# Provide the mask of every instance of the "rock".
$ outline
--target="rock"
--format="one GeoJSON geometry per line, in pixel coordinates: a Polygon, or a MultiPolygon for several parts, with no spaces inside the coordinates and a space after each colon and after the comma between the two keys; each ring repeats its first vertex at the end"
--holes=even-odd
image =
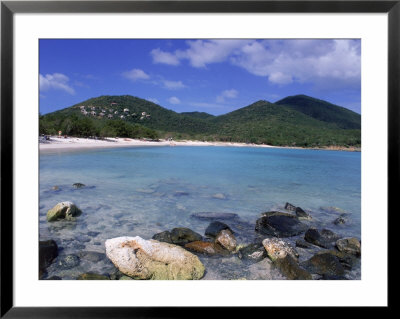
{"type": "Polygon", "coordinates": [[[297,207],[295,211],[296,215],[300,220],[302,219],[306,220],[310,220],[312,219],[311,215],[310,215],[303,210],[302,208],[298,207],[297,207]]]}
{"type": "Polygon", "coordinates": [[[154,240],[145,240],[138,236],[134,237],[121,237],[110,239],[105,242],[106,251],[106,255],[121,272],[133,278],[138,279],[174,280],[199,279],[203,277],[205,269],[198,257],[182,248],[178,246],[154,240]]]}
{"type": "Polygon", "coordinates": [[[346,221],[343,217],[339,217],[335,219],[333,223],[336,225],[342,225],[346,223],[346,221]]]}
{"type": "Polygon", "coordinates": [[[306,225],[300,222],[296,216],[290,214],[278,212],[270,212],[266,213],[263,213],[261,218],[256,221],[255,231],[262,233],[261,234],[273,236],[278,237],[289,237],[294,236],[306,231],[307,227],[306,225]]]}
{"type": "Polygon", "coordinates": [[[77,189],[85,187],[87,185],[85,185],[81,183],[75,183],[74,182],[73,187],[77,189]]]}
{"type": "Polygon", "coordinates": [[[339,276],[344,276],[344,269],[341,264],[337,257],[330,253],[323,252],[316,254],[308,260],[300,264],[312,273],[315,273],[320,275],[339,276]]]}
{"type": "Polygon", "coordinates": [[[89,242],[92,240],[87,236],[83,235],[77,235],[76,238],[76,240],[82,243],[89,242]]]}
{"type": "Polygon", "coordinates": [[[321,232],[314,228],[309,228],[305,234],[304,239],[308,242],[321,247],[324,248],[328,248],[328,249],[332,247],[336,240],[338,240],[340,237],[331,231],[326,229],[321,230],[321,232]]]}
{"type": "Polygon", "coordinates": [[[224,223],[218,221],[214,221],[209,224],[205,231],[205,235],[209,237],[215,238],[219,233],[221,231],[225,229],[227,229],[231,231],[233,234],[233,232],[229,227],[229,226],[224,223]]]}
{"type": "Polygon", "coordinates": [[[80,275],[77,278],[77,280],[110,280],[109,276],[103,275],[92,273],[85,273],[80,275]]]}
{"type": "Polygon", "coordinates": [[[170,236],[173,244],[184,245],[190,242],[203,240],[202,239],[203,237],[199,234],[195,232],[188,228],[180,227],[182,228],[175,228],[171,230],[170,236]]]}
{"type": "Polygon", "coordinates": [[[316,253],[318,254],[322,254],[327,253],[332,255],[338,258],[339,261],[344,268],[348,270],[351,270],[358,261],[357,257],[356,257],[353,255],[342,252],[335,249],[330,249],[332,250],[326,250],[316,253]]]}
{"type": "Polygon", "coordinates": [[[115,273],[114,271],[111,275],[110,273],[110,279],[113,280],[118,280],[122,277],[125,276],[122,272],[117,269],[116,268],[115,273]]]}
{"type": "Polygon", "coordinates": [[[95,263],[100,261],[104,259],[106,257],[104,253],[102,253],[94,251],[83,251],[78,254],[79,258],[95,263]]]}
{"type": "Polygon", "coordinates": [[[39,270],[42,270],[42,273],[58,255],[58,247],[55,241],[53,240],[49,240],[45,241],[39,241],[39,270]]]}
{"type": "Polygon", "coordinates": [[[289,211],[293,211],[293,213],[296,209],[296,206],[293,205],[287,202],[286,203],[284,208],[289,211]]]}
{"type": "Polygon", "coordinates": [[[196,218],[203,220],[229,220],[233,219],[238,218],[238,215],[234,213],[213,212],[212,212],[198,212],[200,213],[195,213],[190,216],[196,218]]]}
{"type": "Polygon", "coordinates": [[[238,250],[238,257],[241,259],[250,260],[254,262],[258,262],[267,257],[267,253],[264,247],[260,244],[250,244],[238,250]]]}
{"type": "Polygon", "coordinates": [[[167,243],[180,245],[184,245],[190,242],[202,240],[202,236],[188,228],[180,227],[182,228],[175,228],[170,231],[166,231],[159,233],[155,234],[152,238],[152,239],[167,243]]]}
{"type": "Polygon", "coordinates": [[[163,231],[165,232],[158,233],[154,235],[153,235],[152,239],[162,242],[164,242],[172,244],[171,233],[168,231],[163,231]]]}
{"type": "Polygon", "coordinates": [[[361,256],[361,245],[360,241],[356,238],[352,237],[346,237],[348,238],[343,238],[336,241],[336,246],[339,251],[357,256],[361,256]]]}
{"type": "Polygon", "coordinates": [[[217,193],[213,195],[212,194],[212,198],[219,199],[226,199],[226,195],[225,195],[221,193],[217,193]]]}
{"type": "Polygon", "coordinates": [[[174,196],[178,197],[183,196],[188,196],[189,194],[188,192],[182,191],[175,191],[174,196]]]}
{"type": "Polygon", "coordinates": [[[74,204],[71,202],[66,201],[68,202],[63,202],[59,203],[47,212],[47,221],[50,222],[55,221],[61,219],[70,220],[74,220],[77,216],[81,215],[82,211],[74,204]]]}
{"type": "MultiPolygon", "coordinates": [[[[285,279],[285,278],[277,268],[273,265],[272,261],[268,258],[263,258],[262,260],[256,263],[252,263],[247,269],[248,269],[248,274],[245,278],[252,280],[268,280],[277,279],[281,280],[285,279]]],[[[263,247],[264,251],[266,250],[263,247]]]]}
{"type": "Polygon", "coordinates": [[[120,277],[119,280],[132,280],[134,279],[128,276],[123,275],[123,276],[120,277]]]}
{"type": "Polygon", "coordinates": [[[91,231],[87,232],[87,235],[91,237],[96,237],[101,233],[99,232],[94,231],[91,231]]]}
{"type": "Polygon", "coordinates": [[[202,254],[211,255],[227,255],[229,252],[221,247],[220,245],[213,242],[197,241],[186,244],[184,247],[188,249],[202,254]]]}
{"type": "Polygon", "coordinates": [[[306,241],[300,239],[296,241],[296,247],[305,248],[307,249],[312,247],[312,245],[311,244],[306,242],[306,241]]]}
{"type": "Polygon", "coordinates": [[[78,256],[74,255],[68,255],[59,259],[57,263],[60,269],[70,269],[75,267],[79,265],[80,263],[80,259],[78,256]]]}
{"type": "Polygon", "coordinates": [[[283,258],[288,254],[296,260],[298,260],[297,259],[299,255],[297,251],[287,242],[279,239],[277,238],[267,238],[262,241],[262,243],[268,255],[272,261],[275,261],[276,259],[283,258]]]}
{"type": "Polygon", "coordinates": [[[284,254],[284,257],[275,259],[274,264],[280,271],[286,277],[291,280],[311,280],[312,278],[311,274],[306,270],[300,267],[295,259],[289,254],[284,254]]]}
{"type": "Polygon", "coordinates": [[[230,251],[235,251],[237,244],[236,238],[235,237],[229,229],[225,229],[221,231],[220,232],[217,236],[215,241],[221,245],[221,246],[230,251]]]}

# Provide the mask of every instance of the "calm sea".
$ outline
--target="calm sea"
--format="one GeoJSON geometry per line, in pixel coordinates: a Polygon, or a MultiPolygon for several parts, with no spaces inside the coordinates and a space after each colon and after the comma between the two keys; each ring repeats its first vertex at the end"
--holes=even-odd
{"type": "MultiPolygon", "coordinates": [[[[255,222],[262,212],[282,209],[286,202],[299,206],[310,213],[313,217],[312,226],[329,229],[343,236],[361,237],[361,153],[335,151],[237,147],[134,147],[45,153],[40,155],[40,240],[54,239],[60,248],[59,257],[48,269],[48,277],[56,275],[66,279],[71,279],[84,272],[112,273],[114,266],[106,259],[87,258],[81,252],[105,252],[104,243],[106,239],[121,236],[140,236],[148,240],[156,233],[176,227],[188,227],[203,235],[209,221],[192,218],[191,214],[201,212],[227,212],[239,215],[242,226],[237,238],[240,244],[250,243],[253,239],[255,222]],[[46,223],[46,212],[60,201],[72,201],[84,212],[75,222],[46,223]],[[70,269],[57,262],[71,253],[81,257],[70,269]],[[336,225],[332,222],[344,211],[348,214],[346,225],[336,225]],[[72,184],[77,182],[85,184],[85,188],[73,189],[72,184]],[[336,206],[340,211],[325,209],[336,206]],[[59,191],[51,190],[53,186],[59,186],[59,191]]],[[[206,279],[281,279],[280,275],[273,270],[247,264],[234,256],[222,259],[200,256],[207,269],[206,279]]],[[[300,249],[300,258],[304,260],[310,257],[313,251],[300,249]]],[[[360,279],[361,270],[357,269],[348,274],[350,279],[360,279]]]]}

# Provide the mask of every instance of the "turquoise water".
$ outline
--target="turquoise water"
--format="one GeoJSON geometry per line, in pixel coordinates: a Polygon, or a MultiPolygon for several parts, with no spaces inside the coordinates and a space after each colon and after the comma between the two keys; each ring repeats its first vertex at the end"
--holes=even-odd
{"type": "MultiPolygon", "coordinates": [[[[361,237],[361,152],[351,152],[270,148],[230,147],[134,147],[122,148],[43,153],[40,157],[40,240],[53,238],[61,248],[60,256],[87,251],[104,252],[104,240],[120,236],[140,236],[148,240],[156,233],[176,227],[188,227],[203,235],[209,221],[199,220],[189,215],[198,212],[228,212],[238,214],[243,226],[237,236],[240,244],[250,243],[254,238],[254,223],[262,212],[274,209],[281,210],[287,201],[306,210],[313,216],[312,225],[321,228],[327,228],[344,236],[361,237]],[[76,222],[46,222],[46,212],[60,201],[73,201],[83,212],[76,222]],[[348,214],[348,223],[339,226],[332,224],[340,213],[324,211],[321,207],[337,206],[348,214]],[[71,185],[77,182],[85,184],[86,188],[74,189],[71,185]],[[59,191],[51,190],[57,184],[59,191]]],[[[254,267],[243,263],[235,255],[222,261],[217,258],[200,257],[207,269],[206,279],[282,279],[272,270],[263,275],[255,274],[254,267]]],[[[71,269],[59,269],[56,262],[48,268],[48,276],[56,275],[71,280],[78,273],[93,271],[103,273],[112,272],[114,268],[108,260],[101,260],[94,263],[82,258],[79,265],[71,269]]],[[[307,259],[313,251],[300,249],[301,258],[307,259]]],[[[350,277],[359,279],[360,271],[355,269],[350,277]]]]}

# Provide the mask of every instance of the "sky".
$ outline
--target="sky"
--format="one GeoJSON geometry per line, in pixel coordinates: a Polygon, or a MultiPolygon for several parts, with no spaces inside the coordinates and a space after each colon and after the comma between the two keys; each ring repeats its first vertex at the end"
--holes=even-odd
{"type": "Polygon", "coordinates": [[[198,111],[218,115],[227,113],[260,100],[274,102],[291,95],[304,94],[342,106],[361,114],[361,41],[357,39],[328,39],[320,40],[298,39],[236,39],[217,40],[209,39],[78,39],[41,39],[39,43],[39,69],[40,113],[44,114],[65,108],[91,98],[103,95],[130,95],[149,100],[166,108],[179,112],[198,111]]]}

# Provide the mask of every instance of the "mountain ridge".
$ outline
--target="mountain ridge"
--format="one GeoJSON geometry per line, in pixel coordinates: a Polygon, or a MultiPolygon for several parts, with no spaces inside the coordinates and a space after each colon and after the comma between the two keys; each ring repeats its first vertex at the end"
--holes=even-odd
{"type": "MultiPolygon", "coordinates": [[[[361,144],[361,116],[354,112],[328,102],[303,95],[290,96],[273,103],[264,100],[260,100],[231,112],[217,116],[203,112],[185,112],[179,113],[138,97],[127,95],[117,96],[103,95],[95,98],[91,98],[63,109],[44,115],[40,117],[40,133],[45,134],[59,130],[69,135],[79,135],[79,129],[75,129],[71,122],[93,127],[90,134],[100,136],[115,135],[119,125],[125,127],[123,134],[139,138],[141,133],[148,137],[172,137],[176,139],[194,139],[212,141],[226,141],[276,145],[303,146],[308,147],[319,146],[344,145],[357,146],[361,144]]],[[[87,129],[84,134],[89,134],[87,129]]]]}

